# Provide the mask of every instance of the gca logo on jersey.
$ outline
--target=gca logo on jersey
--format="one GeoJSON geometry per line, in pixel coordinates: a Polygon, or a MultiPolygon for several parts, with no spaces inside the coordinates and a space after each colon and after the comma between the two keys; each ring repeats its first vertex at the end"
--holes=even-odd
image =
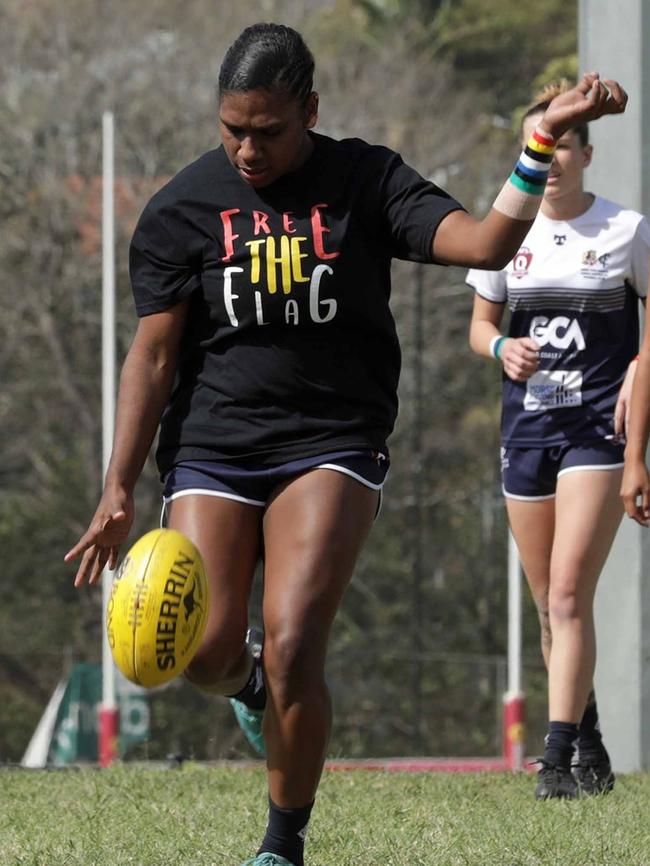
{"type": "Polygon", "coordinates": [[[584,350],[586,346],[583,334],[577,320],[572,320],[561,315],[550,320],[544,316],[538,316],[533,318],[530,327],[530,337],[535,340],[542,347],[548,344],[559,349],[567,349],[573,342],[578,350],[584,350]]]}

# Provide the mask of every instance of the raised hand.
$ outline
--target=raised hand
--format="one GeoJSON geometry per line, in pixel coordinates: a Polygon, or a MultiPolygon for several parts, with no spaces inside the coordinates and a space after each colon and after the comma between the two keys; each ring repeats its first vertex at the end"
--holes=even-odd
{"type": "Polygon", "coordinates": [[[105,566],[113,570],[116,566],[120,546],[127,539],[134,517],[133,496],[111,494],[105,491],[87,531],[65,556],[64,561],[69,562],[83,554],[74,582],[75,587],[79,587],[87,580],[90,585],[98,581],[105,566]]]}
{"type": "Polygon", "coordinates": [[[598,73],[586,73],[575,87],[557,96],[553,99],[543,115],[540,125],[556,139],[572,128],[609,114],[619,114],[624,112],[629,97],[618,82],[607,79],[601,80],[598,73]]]}

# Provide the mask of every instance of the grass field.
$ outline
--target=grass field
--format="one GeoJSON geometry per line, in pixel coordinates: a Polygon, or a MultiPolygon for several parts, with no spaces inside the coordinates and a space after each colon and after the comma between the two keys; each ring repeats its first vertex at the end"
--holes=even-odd
{"type": "MultiPolygon", "coordinates": [[[[650,774],[621,777],[612,795],[575,802],[536,803],[532,798],[534,778],[527,775],[487,774],[399,773],[358,771],[326,773],[319,793],[308,840],[306,866],[650,866],[650,774]]],[[[261,770],[186,765],[180,771],[127,766],[106,770],[25,771],[0,769],[0,865],[12,866],[236,866],[252,855],[263,831],[265,816],[265,780],[261,770]]]]}

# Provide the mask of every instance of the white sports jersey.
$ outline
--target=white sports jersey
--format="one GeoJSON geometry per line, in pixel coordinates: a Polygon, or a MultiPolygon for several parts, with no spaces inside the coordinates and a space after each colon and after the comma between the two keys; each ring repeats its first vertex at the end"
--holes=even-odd
{"type": "Polygon", "coordinates": [[[592,206],[578,218],[568,221],[551,220],[540,213],[516,256],[502,272],[470,270],[466,281],[483,297],[498,304],[507,302],[511,313],[509,337],[531,336],[540,346],[540,369],[525,382],[514,382],[503,375],[502,441],[508,447],[543,447],[563,443],[594,441],[613,434],[613,410],[629,361],[637,353],[639,337],[638,297],[646,297],[650,254],[650,225],[642,215],[596,196],[592,206]]]}

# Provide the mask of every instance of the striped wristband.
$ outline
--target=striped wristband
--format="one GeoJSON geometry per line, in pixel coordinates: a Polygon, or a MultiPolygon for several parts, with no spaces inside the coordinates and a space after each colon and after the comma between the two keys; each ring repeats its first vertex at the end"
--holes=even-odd
{"type": "Polygon", "coordinates": [[[489,348],[489,352],[492,357],[496,359],[500,360],[500,354],[505,337],[501,335],[495,335],[490,341],[489,348]]]}
{"type": "Polygon", "coordinates": [[[537,127],[529,139],[511,175],[494,202],[493,208],[513,219],[527,221],[535,219],[543,195],[556,146],[555,138],[537,127]]]}

